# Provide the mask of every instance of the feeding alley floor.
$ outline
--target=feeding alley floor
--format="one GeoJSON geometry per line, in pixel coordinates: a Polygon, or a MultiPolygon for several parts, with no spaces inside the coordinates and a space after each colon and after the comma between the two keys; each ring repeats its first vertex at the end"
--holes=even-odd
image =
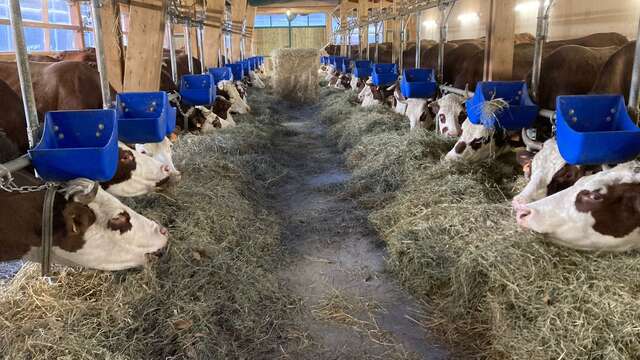
{"type": "Polygon", "coordinates": [[[298,108],[285,108],[277,105],[288,135],[275,139],[281,162],[291,174],[275,194],[275,206],[284,223],[283,242],[287,255],[287,263],[282,266],[281,277],[294,294],[301,298],[303,303],[300,319],[301,328],[308,334],[312,344],[306,347],[292,346],[282,349],[284,355],[293,358],[337,359],[448,359],[447,350],[430,335],[419,322],[422,317],[421,306],[396,284],[390,275],[385,272],[385,250],[375,233],[368,225],[366,212],[349,199],[340,194],[351,173],[344,167],[341,155],[328,138],[326,128],[316,117],[319,111],[317,106],[298,108]]]}

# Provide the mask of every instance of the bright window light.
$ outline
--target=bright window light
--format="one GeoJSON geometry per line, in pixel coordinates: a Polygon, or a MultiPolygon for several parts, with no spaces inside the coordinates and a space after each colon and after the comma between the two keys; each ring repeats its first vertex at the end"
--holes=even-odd
{"type": "MultiPolygon", "coordinates": [[[[535,12],[539,9],[538,8],[540,1],[526,1],[528,2],[523,2],[516,5],[515,7],[515,11],[522,13],[535,12]]],[[[547,5],[549,4],[549,0],[545,0],[544,4],[547,5]]]]}
{"type": "Polygon", "coordinates": [[[422,24],[425,28],[430,29],[436,28],[437,26],[437,22],[434,20],[424,20],[422,24]]]}
{"type": "Polygon", "coordinates": [[[471,23],[479,21],[479,16],[477,13],[473,12],[474,13],[465,13],[458,16],[458,20],[462,23],[471,23]]]}

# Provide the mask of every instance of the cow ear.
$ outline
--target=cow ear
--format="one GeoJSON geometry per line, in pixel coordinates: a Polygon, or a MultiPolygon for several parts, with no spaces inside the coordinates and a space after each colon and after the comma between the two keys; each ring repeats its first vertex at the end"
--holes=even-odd
{"type": "Polygon", "coordinates": [[[439,105],[437,101],[431,101],[427,106],[428,109],[433,119],[434,119],[439,111],[439,105]]]}
{"type": "Polygon", "coordinates": [[[534,153],[526,150],[521,150],[523,151],[518,151],[516,154],[516,159],[518,163],[522,166],[524,166],[531,163],[532,160],[535,155],[534,153]]]}
{"type": "Polygon", "coordinates": [[[95,214],[91,208],[86,205],[75,202],[68,203],[63,211],[63,216],[67,233],[73,236],[80,236],[85,233],[90,226],[95,222],[96,218],[95,214]]]}
{"type": "Polygon", "coordinates": [[[461,124],[465,121],[467,117],[467,113],[466,110],[463,110],[459,113],[458,118],[458,123],[461,124]]]}

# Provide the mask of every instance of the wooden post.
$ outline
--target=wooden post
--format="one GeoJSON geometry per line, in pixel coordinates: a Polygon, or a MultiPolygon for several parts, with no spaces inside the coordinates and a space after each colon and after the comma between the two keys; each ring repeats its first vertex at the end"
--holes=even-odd
{"type": "Polygon", "coordinates": [[[252,6],[247,6],[246,21],[246,29],[245,50],[249,56],[255,56],[254,36],[253,38],[254,27],[256,12],[256,7],[252,6]]]}
{"type": "Polygon", "coordinates": [[[101,21],[102,25],[105,60],[109,83],[118,92],[123,91],[124,69],[124,49],[122,45],[122,39],[120,35],[120,10],[118,2],[114,1],[103,1],[103,5],[101,9],[101,21]]]}
{"type": "Polygon", "coordinates": [[[70,9],[71,22],[72,24],[80,27],[80,29],[75,32],[74,40],[76,44],[80,49],[84,49],[86,46],[84,40],[84,27],[81,15],[80,6],[80,2],[74,2],[69,5],[70,9]]]}
{"type": "Polygon", "coordinates": [[[207,67],[214,67],[222,65],[218,63],[218,54],[221,44],[221,27],[225,5],[225,0],[208,0],[207,3],[206,16],[204,32],[204,42],[205,60],[207,67]]]}
{"type": "MultiPolygon", "coordinates": [[[[366,53],[367,49],[368,41],[368,25],[360,26],[360,37],[359,35],[360,43],[359,42],[360,58],[365,59],[367,55],[366,53]]],[[[368,18],[369,0],[359,0],[358,3],[358,14],[357,14],[360,24],[366,23],[368,18]]]]}
{"type": "MultiPolygon", "coordinates": [[[[398,64],[399,64],[399,57],[402,56],[401,51],[401,25],[402,21],[398,18],[397,18],[390,21],[393,32],[392,43],[392,62],[398,64]]],[[[398,9],[401,5],[401,0],[393,0],[393,6],[394,14],[396,9],[398,9]]]]}
{"type": "MultiPolygon", "coordinates": [[[[340,4],[339,13],[340,11],[340,30],[346,30],[348,19],[347,21],[348,4],[349,0],[342,0],[340,4]]],[[[346,33],[342,32],[340,36],[341,41],[340,54],[342,56],[347,56],[347,37],[346,33]]]]}
{"type": "Polygon", "coordinates": [[[124,78],[124,91],[155,91],[159,90],[161,71],[166,12],[164,0],[138,0],[130,5],[130,16],[124,78]]]}
{"type": "Polygon", "coordinates": [[[232,60],[236,61],[240,60],[241,54],[241,34],[243,22],[245,17],[247,0],[234,0],[231,2],[232,32],[231,36],[232,40],[232,60]]]}
{"type": "Polygon", "coordinates": [[[489,21],[487,25],[487,43],[485,48],[484,81],[501,80],[511,80],[513,69],[515,18],[515,12],[513,11],[515,4],[515,0],[490,0],[490,13],[489,21]]]}
{"type": "Polygon", "coordinates": [[[325,18],[325,42],[327,43],[332,41],[333,40],[332,36],[333,32],[332,25],[333,13],[334,12],[330,11],[325,13],[326,17],[325,18]]]}
{"type": "MultiPolygon", "coordinates": [[[[196,59],[200,59],[199,48],[198,49],[197,36],[197,29],[195,26],[191,26],[189,31],[190,33],[190,37],[192,56],[196,59]]],[[[191,24],[194,25],[196,24],[191,24]]]]}

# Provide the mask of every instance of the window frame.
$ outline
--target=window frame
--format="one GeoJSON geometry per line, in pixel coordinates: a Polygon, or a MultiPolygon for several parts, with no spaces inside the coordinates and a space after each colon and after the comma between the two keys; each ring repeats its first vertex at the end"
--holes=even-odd
{"type": "MultiPolygon", "coordinates": [[[[78,49],[67,49],[68,51],[85,49],[84,32],[93,32],[92,28],[84,26],[80,10],[80,2],[74,1],[69,3],[69,15],[71,24],[53,23],[49,22],[49,0],[42,0],[41,12],[43,21],[39,21],[23,20],[23,27],[28,27],[33,28],[44,29],[44,50],[38,51],[29,51],[30,54],[42,54],[44,55],[57,53],[64,50],[52,50],[51,43],[51,35],[49,30],[70,30],[74,31],[75,43],[78,49]]],[[[0,19],[0,25],[6,25],[10,27],[10,19],[0,19]]],[[[15,51],[0,51],[0,55],[10,55],[15,54],[15,51]]]]}

